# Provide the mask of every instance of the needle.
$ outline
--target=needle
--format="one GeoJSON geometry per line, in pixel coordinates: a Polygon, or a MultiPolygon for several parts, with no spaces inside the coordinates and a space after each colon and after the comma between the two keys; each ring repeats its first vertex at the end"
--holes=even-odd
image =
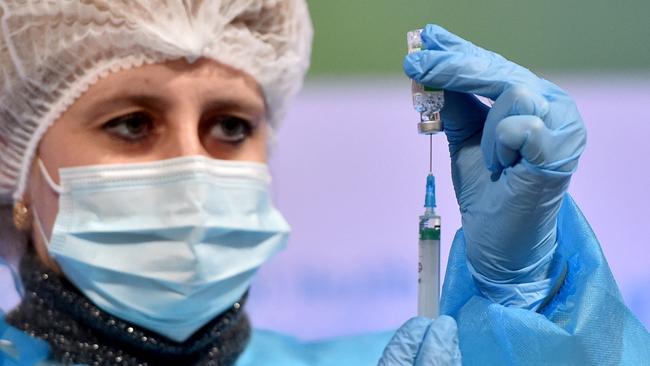
{"type": "Polygon", "coordinates": [[[429,172],[431,175],[432,171],[432,135],[429,135],[429,172]]]}

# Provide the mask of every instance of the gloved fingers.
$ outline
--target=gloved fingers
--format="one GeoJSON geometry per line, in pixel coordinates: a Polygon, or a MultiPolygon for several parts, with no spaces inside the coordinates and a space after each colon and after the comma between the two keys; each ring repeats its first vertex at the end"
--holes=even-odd
{"type": "Polygon", "coordinates": [[[380,366],[410,366],[414,365],[421,344],[433,321],[431,319],[423,317],[413,317],[398,329],[384,350],[381,358],[378,364],[380,366]]]}
{"type": "Polygon", "coordinates": [[[423,50],[406,55],[402,66],[407,76],[422,84],[433,88],[449,90],[480,95],[495,100],[509,86],[519,84],[536,85],[540,84],[540,79],[528,70],[507,60],[490,58],[455,51],[423,50]]]}
{"type": "Polygon", "coordinates": [[[517,85],[509,88],[499,97],[488,114],[482,137],[481,147],[487,168],[493,173],[500,173],[504,168],[514,165],[520,157],[530,164],[548,172],[569,173],[574,170],[586,143],[586,130],[575,105],[572,100],[563,97],[564,93],[551,95],[547,98],[523,85],[517,85]],[[521,116],[526,118],[510,118],[515,116],[521,116]]]}
{"type": "Polygon", "coordinates": [[[486,50],[450,32],[441,26],[433,24],[427,24],[424,28],[421,34],[422,45],[422,49],[429,50],[454,51],[470,55],[475,55],[481,57],[498,59],[500,61],[505,61],[507,60],[500,55],[486,50]]]}
{"type": "Polygon", "coordinates": [[[534,165],[542,165],[547,158],[550,152],[546,150],[550,147],[549,141],[552,137],[551,132],[539,117],[532,115],[518,115],[505,118],[498,123],[496,130],[497,141],[496,142],[496,153],[498,162],[503,168],[513,166],[517,161],[519,156],[534,165]]]}
{"type": "Polygon", "coordinates": [[[549,110],[549,104],[545,98],[539,94],[522,85],[518,85],[510,87],[503,92],[495,102],[487,117],[481,141],[481,147],[486,166],[492,173],[500,173],[504,168],[512,165],[518,160],[519,154],[517,149],[513,150],[498,141],[497,125],[506,117],[517,115],[536,116],[543,120],[547,115],[549,110]]]}
{"type": "Polygon", "coordinates": [[[431,325],[424,338],[417,357],[415,366],[442,366],[461,365],[461,356],[459,346],[457,325],[454,319],[445,315],[440,315],[431,325]]]}
{"type": "Polygon", "coordinates": [[[510,116],[500,121],[496,128],[497,142],[497,156],[500,164],[504,167],[513,166],[517,161],[519,156],[527,163],[541,171],[557,175],[572,174],[577,166],[578,159],[584,148],[584,139],[581,133],[581,127],[577,125],[567,125],[566,129],[557,131],[549,129],[538,116],[510,116]]]}
{"type": "Polygon", "coordinates": [[[482,131],[486,119],[490,108],[481,102],[475,95],[444,90],[445,105],[441,111],[441,115],[444,125],[444,130],[451,148],[452,155],[456,149],[469,138],[482,131]]]}

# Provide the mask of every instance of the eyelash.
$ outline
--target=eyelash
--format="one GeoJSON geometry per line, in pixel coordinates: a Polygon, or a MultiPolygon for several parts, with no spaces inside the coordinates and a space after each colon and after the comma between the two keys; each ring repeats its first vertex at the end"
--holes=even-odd
{"type": "Polygon", "coordinates": [[[243,142],[254,133],[254,127],[252,123],[246,119],[230,115],[218,116],[220,117],[213,118],[208,121],[208,130],[211,136],[216,128],[220,128],[221,132],[225,132],[224,127],[237,130],[239,133],[231,138],[227,137],[215,138],[221,142],[233,145],[237,145],[243,142]],[[232,123],[236,123],[236,126],[223,126],[227,123],[232,123]]]}
{"type": "MultiPolygon", "coordinates": [[[[115,118],[105,123],[102,127],[103,130],[107,132],[112,136],[128,143],[138,143],[150,136],[155,127],[152,117],[143,112],[135,112],[120,116],[115,118]],[[127,136],[125,132],[129,133],[134,131],[117,131],[121,127],[129,128],[128,123],[138,120],[137,118],[145,119],[146,127],[145,125],[145,130],[135,137],[131,136],[127,136]]],[[[142,120],[138,121],[142,123],[142,120]]]]}
{"type": "MultiPolygon", "coordinates": [[[[102,125],[102,129],[108,133],[113,137],[125,142],[133,144],[139,143],[147,139],[155,128],[154,118],[144,112],[134,112],[114,118],[102,125]],[[144,122],[146,125],[143,130],[138,133],[138,136],[128,135],[129,133],[133,133],[132,127],[140,127],[127,124],[135,121],[140,122],[144,122]],[[127,131],[122,130],[124,127],[127,131]]],[[[228,136],[214,137],[221,142],[232,145],[239,145],[253,134],[255,127],[253,123],[243,118],[231,115],[223,115],[207,119],[205,123],[201,123],[204,127],[200,129],[205,131],[211,135],[215,135],[215,129],[219,128],[222,134],[238,132],[235,136],[228,136]],[[225,126],[232,131],[228,132],[224,131],[224,124],[235,122],[237,126],[225,126]]]]}

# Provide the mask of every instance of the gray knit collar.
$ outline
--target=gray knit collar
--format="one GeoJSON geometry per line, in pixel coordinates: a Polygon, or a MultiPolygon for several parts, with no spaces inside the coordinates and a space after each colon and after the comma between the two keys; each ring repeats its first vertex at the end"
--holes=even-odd
{"type": "Polygon", "coordinates": [[[20,274],[25,290],[25,296],[21,304],[6,317],[7,322],[35,337],[46,341],[51,345],[53,360],[66,364],[109,365],[171,365],[196,366],[232,365],[243,351],[250,337],[251,329],[247,314],[242,310],[247,294],[230,308],[195,333],[187,340],[181,343],[126,322],[103,311],[93,304],[66,279],[50,270],[31,252],[23,257],[20,266],[20,274]]]}

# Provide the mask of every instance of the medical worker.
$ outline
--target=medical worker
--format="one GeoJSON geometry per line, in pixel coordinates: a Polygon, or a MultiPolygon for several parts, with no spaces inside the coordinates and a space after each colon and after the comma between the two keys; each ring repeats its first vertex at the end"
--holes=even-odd
{"type": "Polygon", "coordinates": [[[414,317],[394,334],[375,334],[331,341],[302,343],[283,335],[253,330],[245,312],[246,294],[255,271],[284,246],[290,227],[270,201],[267,150],[291,98],[299,89],[308,66],[312,32],[306,5],[303,0],[162,0],[140,1],[88,0],[80,1],[2,0],[1,6],[0,147],[1,247],[4,253],[22,254],[15,282],[23,295],[21,303],[0,321],[0,365],[373,365],[500,365],[504,364],[643,365],[650,359],[650,336],[625,306],[592,231],[566,191],[586,142],[585,130],[575,104],[560,88],[497,55],[477,47],[434,25],[423,31],[423,51],[409,55],[403,65],[408,76],[428,86],[445,89],[447,102],[443,115],[452,161],[453,180],[464,224],[453,245],[442,297],[443,316],[435,320],[414,317]],[[476,99],[474,93],[496,101],[490,109],[476,99]]]}

